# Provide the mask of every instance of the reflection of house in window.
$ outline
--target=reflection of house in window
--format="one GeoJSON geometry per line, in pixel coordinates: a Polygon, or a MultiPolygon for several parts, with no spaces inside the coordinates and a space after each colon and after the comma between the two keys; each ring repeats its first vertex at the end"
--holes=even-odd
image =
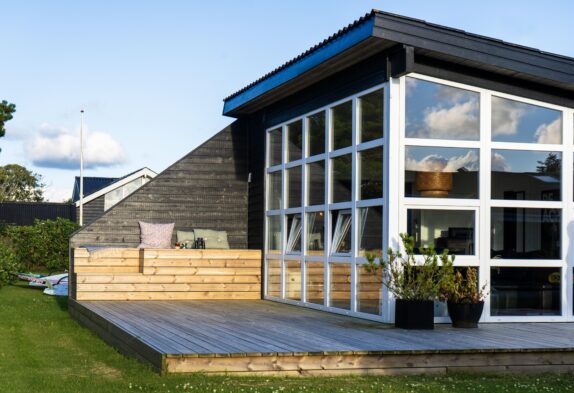
{"type": "MultiPolygon", "coordinates": [[[[98,218],[106,211],[134,192],[156,176],[155,172],[147,168],[143,168],[120,178],[92,177],[84,177],[84,195],[83,204],[84,224],[88,224],[98,218]]],[[[74,190],[72,199],[76,206],[78,220],[79,220],[80,178],[76,177],[74,186],[74,190]]]]}

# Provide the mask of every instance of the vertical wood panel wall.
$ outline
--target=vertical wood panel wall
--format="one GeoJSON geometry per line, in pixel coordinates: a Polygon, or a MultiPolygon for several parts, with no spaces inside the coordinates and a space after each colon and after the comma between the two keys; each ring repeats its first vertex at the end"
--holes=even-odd
{"type": "Polygon", "coordinates": [[[116,248],[104,249],[91,252],[83,248],[72,249],[74,273],[71,282],[71,297],[77,300],[186,300],[209,299],[261,299],[261,250],[195,250],[116,248]]]}
{"type": "MultiPolygon", "coordinates": [[[[140,241],[138,221],[161,223],[175,222],[175,229],[191,230],[195,228],[221,230],[227,231],[231,249],[247,248],[247,202],[248,196],[247,143],[246,128],[236,121],[161,173],[94,221],[77,232],[71,239],[71,247],[98,245],[136,247],[140,241]]],[[[171,151],[159,150],[148,153],[169,156],[171,151]]],[[[173,140],[174,145],[184,143],[187,139],[184,134],[181,141],[173,140]]],[[[162,138],[161,132],[153,138],[162,138]]]]}

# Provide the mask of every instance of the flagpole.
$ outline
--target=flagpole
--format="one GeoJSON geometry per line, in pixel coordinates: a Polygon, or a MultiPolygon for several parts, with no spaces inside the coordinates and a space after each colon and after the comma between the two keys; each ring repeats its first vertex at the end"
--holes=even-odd
{"type": "Polygon", "coordinates": [[[83,139],[84,111],[82,108],[81,113],[80,139],[80,183],[79,202],[80,200],[79,209],[79,225],[83,227],[83,199],[84,195],[83,168],[83,139]]]}

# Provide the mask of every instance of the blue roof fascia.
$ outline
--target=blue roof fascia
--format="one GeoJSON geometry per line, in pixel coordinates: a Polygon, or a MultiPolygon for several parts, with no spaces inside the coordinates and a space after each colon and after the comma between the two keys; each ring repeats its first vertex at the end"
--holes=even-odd
{"type": "Polygon", "coordinates": [[[350,48],[372,36],[375,20],[373,16],[363,23],[357,26],[346,33],[282,70],[265,79],[238,95],[230,98],[224,102],[223,115],[227,115],[231,112],[267,92],[297,77],[350,48]]]}

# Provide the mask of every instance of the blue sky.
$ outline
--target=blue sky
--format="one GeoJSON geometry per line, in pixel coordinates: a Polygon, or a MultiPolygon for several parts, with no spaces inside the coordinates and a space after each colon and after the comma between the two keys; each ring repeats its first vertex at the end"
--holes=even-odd
{"type": "Polygon", "coordinates": [[[161,171],[233,120],[221,115],[223,98],[320,41],[373,8],[405,15],[574,57],[574,24],[570,23],[574,10],[574,1],[547,1],[542,8],[539,1],[484,1],[476,2],[444,1],[293,0],[280,2],[259,0],[229,1],[23,1],[3,3],[0,30],[3,40],[0,64],[0,97],[18,105],[15,117],[8,125],[7,137],[0,139],[0,165],[17,162],[43,175],[49,199],[61,200],[70,196],[75,168],[73,153],[79,124],[79,110],[84,108],[92,166],[85,174],[93,176],[120,176],[142,166],[161,171]]]}

